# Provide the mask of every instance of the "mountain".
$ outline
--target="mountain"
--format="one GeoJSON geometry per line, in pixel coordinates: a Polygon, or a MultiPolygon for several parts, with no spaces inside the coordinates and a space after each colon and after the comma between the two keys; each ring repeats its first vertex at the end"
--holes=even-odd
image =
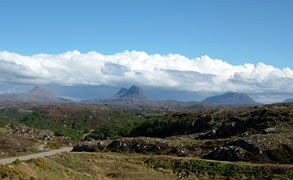
{"type": "Polygon", "coordinates": [[[284,103],[293,102],[293,98],[289,98],[283,101],[284,103]]]}
{"type": "Polygon", "coordinates": [[[202,102],[206,102],[218,104],[229,104],[233,105],[233,104],[237,105],[241,104],[250,105],[256,105],[261,104],[256,102],[251,98],[247,94],[243,93],[227,92],[227,93],[221,95],[213,96],[207,98],[202,101],[202,102]]]}
{"type": "Polygon", "coordinates": [[[128,89],[124,88],[121,88],[119,92],[115,95],[118,95],[118,98],[129,98],[140,99],[147,100],[147,99],[144,95],[143,90],[139,87],[134,85],[132,86],[128,89]]]}
{"type": "Polygon", "coordinates": [[[24,93],[16,93],[4,94],[0,94],[0,102],[13,103],[42,103],[46,104],[57,103],[67,103],[72,101],[56,96],[54,93],[47,89],[39,86],[36,86],[28,92],[24,93]]]}
{"type": "Polygon", "coordinates": [[[143,89],[138,86],[134,85],[129,88],[130,89],[125,88],[121,88],[114,96],[103,99],[96,99],[80,101],[83,103],[90,104],[110,104],[129,105],[144,105],[149,104],[149,100],[144,96],[143,89]]]}

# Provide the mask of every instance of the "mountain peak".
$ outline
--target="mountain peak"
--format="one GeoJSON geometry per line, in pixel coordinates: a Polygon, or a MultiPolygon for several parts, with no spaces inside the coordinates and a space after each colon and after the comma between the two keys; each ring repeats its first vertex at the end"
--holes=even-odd
{"type": "Polygon", "coordinates": [[[232,92],[228,92],[220,95],[214,96],[212,96],[207,98],[203,100],[203,102],[207,102],[219,104],[260,104],[256,102],[250,97],[246,94],[244,93],[232,92]]]}
{"type": "Polygon", "coordinates": [[[46,88],[43,88],[38,85],[36,85],[36,86],[32,88],[29,92],[33,92],[38,91],[46,88]]]}
{"type": "Polygon", "coordinates": [[[27,94],[41,96],[46,97],[57,98],[57,96],[52,92],[48,89],[43,87],[41,87],[37,85],[38,86],[36,86],[27,93],[27,94]]]}
{"type": "Polygon", "coordinates": [[[146,99],[143,92],[142,88],[138,87],[140,86],[132,85],[129,89],[123,88],[122,87],[116,95],[117,96],[119,97],[117,98],[126,98],[126,97],[138,99],[146,99]]]}

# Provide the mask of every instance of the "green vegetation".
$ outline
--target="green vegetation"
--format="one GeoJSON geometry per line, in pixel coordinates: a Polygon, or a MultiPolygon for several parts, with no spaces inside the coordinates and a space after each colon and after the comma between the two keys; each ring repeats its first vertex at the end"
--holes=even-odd
{"type": "Polygon", "coordinates": [[[12,120],[19,121],[23,119],[26,115],[30,113],[30,111],[20,110],[17,108],[7,108],[5,109],[1,109],[0,111],[0,115],[4,116],[12,120]]]}
{"type": "MultiPolygon", "coordinates": [[[[50,180],[63,179],[67,180],[76,179],[94,180],[95,179],[117,179],[123,180],[127,179],[142,180],[152,180],[156,179],[169,180],[173,180],[177,179],[176,176],[169,174],[165,174],[161,172],[149,168],[143,164],[142,160],[138,160],[134,159],[129,161],[123,157],[117,156],[109,156],[104,154],[72,153],[63,153],[57,155],[46,158],[42,158],[34,159],[27,161],[15,163],[11,164],[13,171],[15,171],[15,174],[20,173],[22,174],[22,179],[28,180],[31,179],[50,180]]],[[[13,176],[9,175],[7,179],[18,179],[13,176]]]]}
{"type": "Polygon", "coordinates": [[[160,110],[150,110],[146,109],[134,110],[132,109],[128,110],[111,107],[100,106],[59,106],[34,108],[30,110],[5,109],[0,111],[0,126],[7,126],[7,118],[9,118],[11,126],[15,126],[14,122],[19,122],[27,126],[40,129],[45,129],[53,131],[58,136],[68,136],[80,141],[83,137],[97,139],[103,139],[112,138],[145,136],[152,137],[164,137],[177,135],[181,135],[205,132],[214,129],[226,129],[227,132],[222,132],[211,138],[226,138],[246,131],[264,133],[264,129],[273,127],[277,131],[290,132],[288,128],[293,125],[293,120],[292,104],[280,104],[278,105],[273,105],[250,107],[238,109],[224,109],[198,110],[183,112],[172,112],[167,114],[160,110]]]}
{"type": "Polygon", "coordinates": [[[8,118],[0,116],[0,127],[4,127],[10,123],[10,120],[8,118]]]}
{"type": "Polygon", "coordinates": [[[286,106],[269,107],[271,106],[253,107],[238,109],[232,109],[222,110],[218,109],[208,110],[201,110],[184,112],[172,113],[158,117],[149,119],[143,119],[130,121],[127,123],[123,123],[107,122],[97,128],[87,137],[102,140],[107,138],[132,137],[144,136],[151,137],[165,137],[169,136],[190,134],[202,132],[205,132],[212,129],[218,129],[223,131],[211,138],[225,138],[240,134],[242,132],[249,131],[253,133],[264,133],[264,129],[275,127],[278,132],[282,131],[287,132],[291,130],[288,128],[293,126],[293,113],[291,113],[291,108],[286,106]]]}
{"type": "Polygon", "coordinates": [[[9,179],[22,180],[26,179],[24,177],[24,174],[18,171],[14,168],[7,165],[0,165],[0,175],[1,179],[9,179]]]}
{"type": "MultiPolygon", "coordinates": [[[[48,107],[35,107],[30,110],[18,109],[14,108],[1,110],[0,113],[0,127],[8,125],[10,123],[12,128],[16,127],[19,124],[21,124],[38,129],[50,130],[54,132],[56,136],[68,136],[76,140],[80,140],[86,135],[93,129],[100,127],[105,129],[104,133],[99,135],[99,137],[108,137],[111,133],[111,137],[115,137],[124,136],[129,133],[121,132],[125,130],[122,130],[114,136],[112,131],[107,134],[106,129],[110,129],[108,127],[104,127],[104,122],[119,123],[125,123],[131,121],[139,121],[139,119],[143,119],[143,117],[138,117],[138,115],[135,115],[136,111],[126,111],[118,109],[101,107],[89,106],[52,106],[48,107]]],[[[113,131],[117,131],[117,127],[116,129],[113,131]]]]}
{"type": "Polygon", "coordinates": [[[147,136],[150,137],[164,137],[172,135],[185,134],[193,133],[192,127],[192,123],[194,123],[194,119],[173,119],[165,116],[165,117],[146,120],[133,121],[128,123],[120,124],[122,123],[105,123],[100,126],[94,130],[91,134],[86,137],[90,138],[103,140],[107,138],[116,139],[114,138],[127,137],[147,136]]]}
{"type": "Polygon", "coordinates": [[[293,176],[293,172],[288,172],[286,168],[268,167],[253,165],[247,165],[239,163],[226,163],[209,161],[197,159],[187,160],[182,159],[152,158],[145,158],[144,163],[151,167],[155,169],[159,169],[159,168],[172,170],[176,174],[181,177],[198,176],[203,176],[201,175],[207,176],[212,179],[217,179],[223,177],[227,177],[239,179],[268,179],[266,178],[291,179],[293,176]]]}
{"type": "Polygon", "coordinates": [[[58,149],[62,146],[61,145],[60,143],[56,141],[51,140],[47,142],[48,147],[51,149],[58,149]]]}
{"type": "Polygon", "coordinates": [[[9,179],[56,179],[136,179],[145,180],[160,179],[164,180],[187,179],[292,179],[293,175],[292,166],[269,165],[242,163],[229,163],[186,158],[185,157],[157,156],[146,156],[130,154],[108,153],[62,153],[52,157],[34,159],[22,162],[17,162],[13,163],[9,166],[4,165],[0,166],[0,174],[9,179]]]}

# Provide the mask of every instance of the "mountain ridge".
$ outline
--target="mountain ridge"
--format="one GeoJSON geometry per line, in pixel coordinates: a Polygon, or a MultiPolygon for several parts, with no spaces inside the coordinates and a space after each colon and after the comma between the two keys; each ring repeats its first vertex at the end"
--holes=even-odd
{"type": "MultiPolygon", "coordinates": [[[[173,100],[150,100],[146,97],[144,95],[143,90],[139,86],[133,85],[129,88],[120,88],[120,90],[113,96],[107,98],[101,99],[92,99],[80,101],[80,103],[87,104],[100,104],[123,105],[128,105],[136,107],[155,108],[165,109],[172,110],[176,110],[197,109],[220,108],[227,108],[240,107],[250,105],[253,103],[247,104],[219,104],[208,102],[203,102],[193,101],[185,102],[173,100]]],[[[253,105],[259,104],[255,102],[253,105]]]]}

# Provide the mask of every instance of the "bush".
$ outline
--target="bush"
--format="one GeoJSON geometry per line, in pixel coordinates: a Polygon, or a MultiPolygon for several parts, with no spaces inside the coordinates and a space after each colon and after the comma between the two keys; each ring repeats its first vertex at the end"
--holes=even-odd
{"type": "Polygon", "coordinates": [[[58,142],[54,141],[50,140],[52,141],[48,141],[47,144],[50,149],[59,149],[61,146],[62,145],[58,142]]]}
{"type": "Polygon", "coordinates": [[[55,131],[55,133],[56,136],[68,136],[76,140],[80,140],[82,136],[82,132],[81,131],[68,128],[62,128],[55,131]]]}

